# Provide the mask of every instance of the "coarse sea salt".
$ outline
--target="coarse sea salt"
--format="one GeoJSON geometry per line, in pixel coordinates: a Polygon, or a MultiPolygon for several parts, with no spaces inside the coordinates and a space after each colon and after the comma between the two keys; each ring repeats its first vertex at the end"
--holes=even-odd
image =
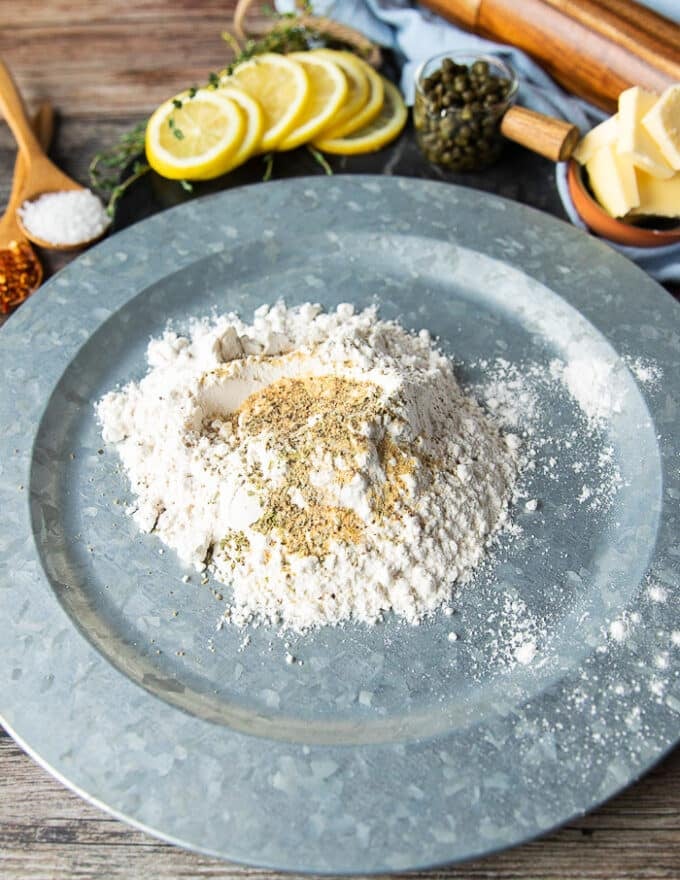
{"type": "Polygon", "coordinates": [[[88,242],[99,237],[109,226],[110,220],[99,198],[88,189],[72,190],[46,193],[22,204],[18,211],[21,224],[30,235],[54,245],[76,245],[88,242]]]}

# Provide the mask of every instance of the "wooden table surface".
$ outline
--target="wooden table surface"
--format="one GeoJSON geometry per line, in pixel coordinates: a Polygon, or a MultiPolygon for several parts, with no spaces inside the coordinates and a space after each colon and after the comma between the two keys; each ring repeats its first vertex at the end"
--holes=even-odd
{"type": "MultiPolygon", "coordinates": [[[[219,34],[229,27],[234,0],[87,0],[0,0],[0,56],[9,64],[29,104],[50,99],[60,114],[51,156],[69,173],[87,183],[87,165],[93,154],[145,116],[158,102],[222,65],[229,54],[219,34]]],[[[89,880],[111,878],[174,880],[181,878],[228,878],[246,875],[273,876],[268,872],[230,865],[168,846],[115,820],[75,796],[28,758],[0,728],[0,879],[5,880],[89,880]]],[[[422,873],[423,877],[499,880],[677,880],[680,876],[680,750],[676,750],[645,778],[595,812],[542,839],[474,863],[422,873]]],[[[0,123],[0,205],[7,201],[14,156],[12,140],[5,126],[0,123]]],[[[71,258],[43,254],[49,273],[71,258]]]]}

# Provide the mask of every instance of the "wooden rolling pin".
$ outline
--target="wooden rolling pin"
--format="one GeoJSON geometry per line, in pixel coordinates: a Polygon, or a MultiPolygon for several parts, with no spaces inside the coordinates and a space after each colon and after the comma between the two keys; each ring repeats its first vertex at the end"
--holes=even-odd
{"type": "Polygon", "coordinates": [[[680,50],[678,42],[678,26],[665,17],[638,3],[630,0],[598,0],[597,6],[616,15],[621,23],[627,23],[635,27],[636,31],[644,40],[644,35],[654,36],[674,50],[676,57],[680,50]]]}
{"type": "Polygon", "coordinates": [[[615,111],[619,93],[632,85],[639,85],[651,91],[660,92],[671,83],[680,81],[680,26],[628,0],[624,5],[621,0],[421,0],[426,6],[450,20],[485,37],[516,46],[531,55],[567,90],[611,112],[615,111]],[[625,15],[622,6],[630,7],[625,15]]]}
{"type": "Polygon", "coordinates": [[[542,0],[544,2],[566,14],[569,18],[580,23],[673,77],[680,77],[680,28],[648,9],[631,2],[622,5],[620,0],[542,0]]]}

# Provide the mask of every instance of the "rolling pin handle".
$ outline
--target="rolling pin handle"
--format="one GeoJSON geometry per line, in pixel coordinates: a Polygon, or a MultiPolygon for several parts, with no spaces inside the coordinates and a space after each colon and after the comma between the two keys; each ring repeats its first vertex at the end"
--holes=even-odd
{"type": "Polygon", "coordinates": [[[553,118],[516,105],[506,112],[501,122],[501,132],[503,136],[555,162],[566,161],[571,155],[580,138],[580,132],[577,126],[559,119],[553,118]]]}

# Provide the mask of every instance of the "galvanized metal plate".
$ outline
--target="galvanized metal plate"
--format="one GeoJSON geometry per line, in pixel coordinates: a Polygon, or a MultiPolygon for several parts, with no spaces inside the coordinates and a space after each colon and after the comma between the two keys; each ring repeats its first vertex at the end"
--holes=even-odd
{"type": "MultiPolygon", "coordinates": [[[[331,872],[371,872],[415,868],[478,856],[538,835],[606,799],[645,771],[677,741],[680,730],[678,571],[678,309],[668,294],[627,261],[568,225],[513,203],[452,185],[381,177],[296,179],[230,191],[167,211],[108,239],[75,261],[26,303],[0,332],[3,369],[0,495],[4,524],[1,541],[0,614],[4,627],[0,675],[0,718],[17,740],[60,780],[110,812],[167,840],[220,857],[283,869],[331,872]],[[290,649],[305,665],[286,665],[284,640],[264,627],[245,634],[229,627],[214,632],[220,609],[208,585],[181,581],[186,572],[154,536],[140,535],[124,510],[131,497],[114,450],[103,446],[92,407],[102,392],[144,374],[147,338],[212,310],[251,311],[282,296],[295,302],[379,304],[381,315],[433,331],[456,360],[464,384],[482,379],[481,358],[549,362],[577,339],[617,364],[611,379],[626,405],[603,425],[582,457],[586,475],[606,445],[623,477],[612,505],[596,511],[575,501],[586,481],[565,452],[552,474],[537,467],[528,488],[541,502],[538,513],[516,510],[522,537],[502,547],[473,584],[457,591],[454,618],[440,615],[416,628],[391,619],[374,629],[353,624],[290,640],[290,649]],[[506,601],[519,603],[535,626],[537,654],[529,664],[514,662],[506,601]],[[654,390],[639,384],[627,364],[639,357],[652,359],[666,379],[654,390]]],[[[548,394],[542,400],[545,457],[552,438],[584,430],[583,414],[567,394],[548,394]]]]}

